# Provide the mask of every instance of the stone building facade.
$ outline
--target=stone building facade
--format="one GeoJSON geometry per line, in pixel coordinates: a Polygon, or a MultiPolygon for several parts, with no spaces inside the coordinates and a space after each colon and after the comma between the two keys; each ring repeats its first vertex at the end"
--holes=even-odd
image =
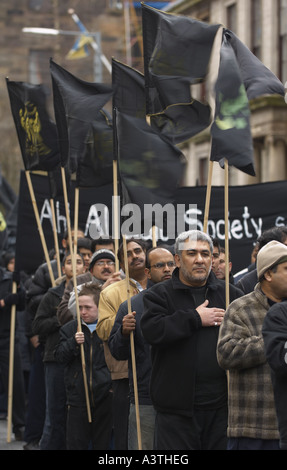
{"type": "Polygon", "coordinates": [[[94,39],[100,44],[102,53],[110,60],[112,56],[124,62],[125,54],[123,12],[121,7],[116,0],[1,0],[0,9],[0,26],[1,30],[0,45],[0,163],[3,174],[16,192],[18,192],[20,169],[24,169],[9,102],[6,83],[6,77],[14,81],[22,81],[37,84],[42,83],[46,85],[50,91],[48,106],[52,119],[53,117],[52,92],[49,65],[50,56],[56,62],[76,76],[87,81],[102,81],[106,83],[111,83],[111,76],[107,69],[101,62],[97,53],[89,46],[89,56],[78,60],[68,60],[67,55],[78,37],[70,33],[80,31],[69,9],[73,9],[87,29],[98,34],[94,39]],[[23,27],[59,29],[63,33],[56,35],[46,34],[24,33],[23,27]]]}
{"type": "MultiPolygon", "coordinates": [[[[78,60],[68,60],[67,55],[76,40],[72,33],[79,31],[69,9],[74,10],[88,30],[97,34],[96,38],[104,55],[110,61],[112,57],[130,64],[139,70],[143,71],[141,36],[140,2],[119,0],[1,0],[0,11],[0,25],[1,29],[0,44],[0,163],[3,174],[17,192],[19,181],[19,170],[24,168],[9,103],[5,79],[35,83],[44,83],[51,90],[49,63],[50,57],[79,78],[88,81],[112,82],[108,71],[91,48],[89,56],[78,60]],[[51,28],[61,30],[59,35],[23,33],[25,27],[51,28]],[[132,37],[133,45],[129,50],[127,36],[132,37]]],[[[153,5],[167,4],[161,8],[174,13],[188,15],[201,20],[221,24],[230,29],[259,57],[261,61],[277,75],[284,84],[287,79],[287,0],[160,0],[153,5]]],[[[286,135],[287,125],[287,106],[283,98],[276,96],[264,96],[250,102],[252,135],[254,140],[254,154],[256,177],[251,177],[231,167],[229,181],[232,186],[287,179],[286,135]]],[[[183,145],[188,164],[184,185],[188,186],[205,185],[207,180],[210,150],[210,134],[208,129],[183,145]]],[[[212,185],[224,185],[224,173],[217,163],[214,163],[212,185]]],[[[48,105],[53,118],[52,94],[48,105]]]]}

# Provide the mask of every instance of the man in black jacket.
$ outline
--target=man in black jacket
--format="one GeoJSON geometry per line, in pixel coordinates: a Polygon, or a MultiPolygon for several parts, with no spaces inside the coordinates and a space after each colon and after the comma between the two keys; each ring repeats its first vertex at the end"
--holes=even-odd
{"type": "MultiPolygon", "coordinates": [[[[200,231],[192,230],[179,235],[175,244],[175,259],[177,267],[174,271],[171,280],[157,284],[146,291],[144,298],[144,311],[141,321],[142,333],[147,342],[151,344],[152,369],[151,380],[151,398],[156,411],[155,445],[157,450],[226,450],[227,412],[227,382],[225,372],[219,367],[216,357],[218,330],[225,312],[225,282],[217,279],[211,271],[213,244],[209,236],[200,231]]],[[[230,284],[230,301],[244,294],[238,289],[230,284]]]]}
{"type": "MultiPolygon", "coordinates": [[[[135,355],[136,359],[138,396],[139,402],[142,450],[149,450],[153,449],[154,439],[154,420],[155,414],[150,397],[149,388],[151,369],[150,346],[144,339],[141,332],[140,321],[142,315],[144,290],[131,298],[131,306],[132,312],[128,314],[128,308],[127,301],[122,303],[117,313],[114,325],[110,334],[108,342],[109,347],[112,354],[117,360],[128,360],[129,372],[130,399],[131,403],[130,406],[128,436],[128,450],[137,450],[138,446],[133,378],[131,353],[130,346],[130,333],[134,332],[135,355]]],[[[172,273],[175,267],[173,255],[169,250],[159,247],[154,247],[148,251],[146,259],[146,271],[148,278],[147,288],[156,283],[165,281],[171,278],[172,273]]]]}
{"type": "Polygon", "coordinates": [[[271,375],[274,393],[274,397],[280,438],[280,448],[283,450],[287,450],[287,410],[286,406],[287,384],[287,300],[274,304],[269,310],[264,320],[262,331],[264,343],[265,352],[267,360],[271,368],[271,375]]]}

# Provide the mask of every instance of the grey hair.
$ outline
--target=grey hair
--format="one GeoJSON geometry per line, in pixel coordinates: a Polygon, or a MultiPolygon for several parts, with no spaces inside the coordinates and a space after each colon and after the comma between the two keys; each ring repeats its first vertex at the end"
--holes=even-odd
{"type": "Polygon", "coordinates": [[[175,245],[174,244],[175,250],[175,254],[179,254],[179,257],[184,248],[185,249],[184,243],[187,239],[206,242],[208,243],[210,248],[211,254],[213,254],[213,243],[211,237],[207,234],[201,231],[197,230],[191,230],[183,232],[176,238],[175,245]]]}

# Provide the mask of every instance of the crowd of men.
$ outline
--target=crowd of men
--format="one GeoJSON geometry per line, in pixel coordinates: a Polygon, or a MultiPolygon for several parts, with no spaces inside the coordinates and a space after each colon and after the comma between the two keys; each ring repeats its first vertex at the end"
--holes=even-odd
{"type": "Polygon", "coordinates": [[[287,227],[275,227],[264,232],[257,242],[250,265],[243,276],[233,276],[231,259],[226,260],[224,247],[201,231],[193,230],[179,234],[174,244],[150,247],[140,238],[130,238],[120,245],[117,253],[112,239],[91,240],[77,229],[77,253],[70,252],[67,233],[62,240],[62,273],[57,273],[57,263],[51,252],[51,265],[57,282],[52,287],[47,263],[43,263],[31,277],[14,271],[14,253],[6,253],[0,272],[0,418],[6,420],[11,318],[11,307],[16,304],[17,320],[14,354],[14,376],[12,422],[15,439],[23,441],[24,450],[278,450],[287,448],[284,392],[287,385],[287,227]],[[229,280],[225,280],[225,262],[229,262],[229,280]],[[17,293],[12,293],[12,282],[17,283],[17,293]],[[226,288],[230,290],[226,306],[226,288]]]}

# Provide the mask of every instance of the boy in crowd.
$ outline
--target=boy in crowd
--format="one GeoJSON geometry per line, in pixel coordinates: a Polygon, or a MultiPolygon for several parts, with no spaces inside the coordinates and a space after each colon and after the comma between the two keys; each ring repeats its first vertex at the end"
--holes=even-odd
{"type": "Polygon", "coordinates": [[[98,315],[98,305],[101,288],[95,284],[86,284],[79,293],[79,305],[82,331],[79,331],[77,320],[73,320],[62,327],[60,331],[60,342],[56,349],[55,354],[58,361],[65,364],[65,382],[68,408],[67,415],[67,450],[88,450],[90,442],[93,450],[100,450],[109,449],[112,429],[112,404],[111,381],[110,373],[106,365],[102,341],[98,337],[96,330],[98,315]],[[88,419],[80,350],[80,344],[84,344],[85,361],[89,391],[89,398],[91,410],[92,422],[90,423],[88,419]]]}

